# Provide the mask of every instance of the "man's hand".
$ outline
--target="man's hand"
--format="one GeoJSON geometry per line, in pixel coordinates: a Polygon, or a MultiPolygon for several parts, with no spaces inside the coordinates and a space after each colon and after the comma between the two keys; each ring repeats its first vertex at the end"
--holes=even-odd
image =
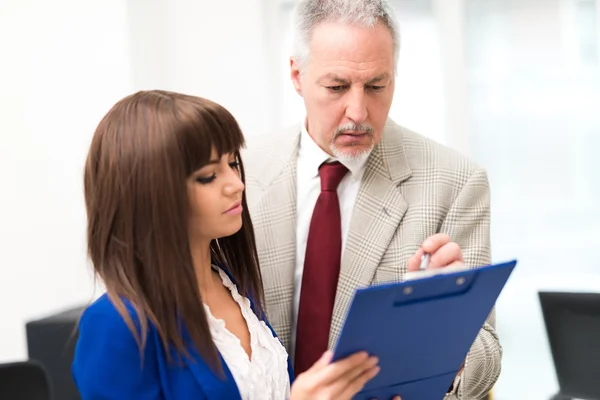
{"type": "Polygon", "coordinates": [[[431,255],[428,268],[432,269],[453,266],[462,266],[464,262],[462,252],[458,244],[452,241],[448,235],[440,233],[429,237],[424,241],[421,247],[408,261],[408,272],[419,271],[421,258],[424,253],[428,253],[431,255]]]}

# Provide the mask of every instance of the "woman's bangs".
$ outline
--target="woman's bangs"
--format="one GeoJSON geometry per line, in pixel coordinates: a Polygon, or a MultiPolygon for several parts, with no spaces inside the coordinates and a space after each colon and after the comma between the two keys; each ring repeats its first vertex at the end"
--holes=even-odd
{"type": "Polygon", "coordinates": [[[232,115],[219,105],[210,107],[204,107],[198,111],[197,116],[183,135],[183,152],[186,156],[185,162],[188,175],[208,164],[211,160],[212,149],[214,148],[219,159],[225,154],[231,153],[239,155],[239,151],[245,144],[244,138],[238,124],[232,115]]]}

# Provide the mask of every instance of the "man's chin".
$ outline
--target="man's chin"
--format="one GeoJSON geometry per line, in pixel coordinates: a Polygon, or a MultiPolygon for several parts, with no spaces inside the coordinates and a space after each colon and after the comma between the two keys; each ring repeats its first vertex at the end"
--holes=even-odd
{"type": "Polygon", "coordinates": [[[371,153],[373,146],[338,146],[332,145],[331,150],[334,156],[339,160],[346,160],[355,162],[358,161],[365,161],[371,153]]]}

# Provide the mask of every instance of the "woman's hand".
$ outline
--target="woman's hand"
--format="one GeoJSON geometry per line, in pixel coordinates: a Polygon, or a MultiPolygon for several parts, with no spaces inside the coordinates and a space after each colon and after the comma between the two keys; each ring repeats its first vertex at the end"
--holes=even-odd
{"type": "Polygon", "coordinates": [[[291,388],[291,400],[341,400],[350,399],[363,388],[365,384],[379,372],[378,361],[377,357],[369,357],[366,352],[359,352],[333,363],[330,363],[333,355],[332,351],[326,351],[314,365],[296,378],[291,388]]]}

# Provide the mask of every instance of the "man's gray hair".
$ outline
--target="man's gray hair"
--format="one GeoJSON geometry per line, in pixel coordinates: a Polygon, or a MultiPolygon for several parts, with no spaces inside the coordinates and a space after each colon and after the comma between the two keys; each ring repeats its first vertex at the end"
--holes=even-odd
{"type": "Polygon", "coordinates": [[[293,17],[293,55],[299,63],[301,72],[310,58],[310,43],[313,30],[319,24],[325,21],[350,23],[366,27],[373,27],[378,21],[382,21],[389,30],[393,38],[394,52],[394,68],[397,63],[400,45],[399,30],[393,9],[388,0],[298,0],[293,17]]]}

